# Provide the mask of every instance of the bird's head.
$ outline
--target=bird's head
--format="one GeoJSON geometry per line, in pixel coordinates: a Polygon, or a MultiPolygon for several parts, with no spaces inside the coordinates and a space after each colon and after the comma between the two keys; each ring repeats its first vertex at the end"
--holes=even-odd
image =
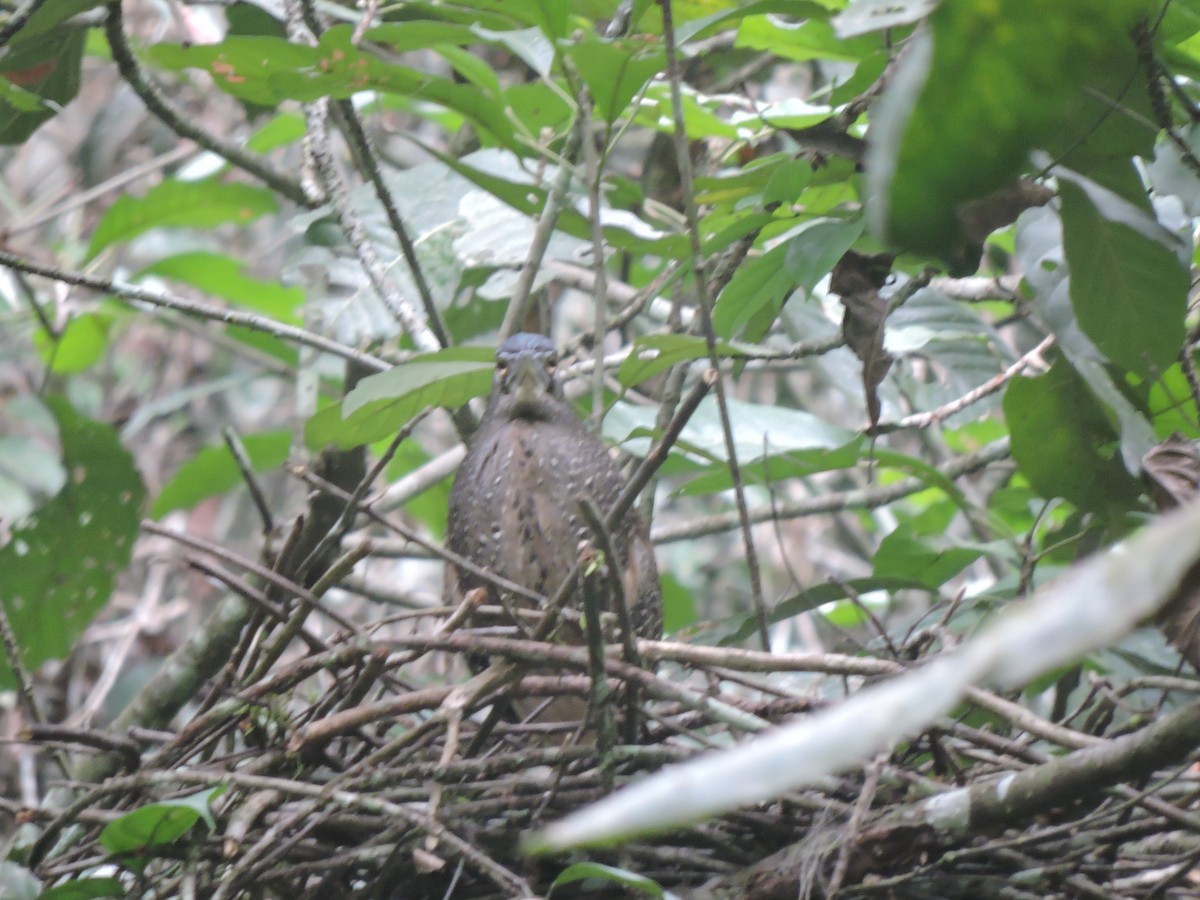
{"type": "Polygon", "coordinates": [[[497,350],[495,371],[491,404],[495,405],[498,411],[510,418],[550,419],[562,401],[561,387],[556,376],[557,356],[553,343],[545,336],[522,332],[509,337],[497,350]]]}

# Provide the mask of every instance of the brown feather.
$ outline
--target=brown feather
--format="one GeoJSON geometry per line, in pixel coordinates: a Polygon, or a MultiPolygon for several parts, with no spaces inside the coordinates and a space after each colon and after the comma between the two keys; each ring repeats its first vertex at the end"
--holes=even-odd
{"type": "MultiPolygon", "coordinates": [[[[485,416],[460,467],[450,496],[447,547],[485,569],[545,596],[553,595],[578,559],[581,541],[590,541],[592,536],[578,507],[581,499],[587,498],[606,516],[626,483],[604,444],[582,424],[553,379],[553,349],[540,338],[541,359],[549,375],[536,405],[516,405],[511,376],[518,354],[504,355],[516,337],[500,347],[496,379],[485,416]]],[[[647,529],[635,510],[626,513],[610,535],[622,568],[621,577],[637,636],[657,638],[662,634],[661,586],[647,529]]],[[[445,601],[456,606],[466,591],[481,585],[496,599],[495,588],[473,574],[446,565],[445,601]]],[[[580,721],[587,706],[576,698],[565,697],[554,699],[535,721],[542,722],[580,721]]],[[[577,625],[561,624],[554,639],[562,643],[583,644],[583,633],[577,625]]],[[[471,625],[513,625],[512,621],[486,622],[478,615],[471,625]]],[[[568,606],[581,610],[579,597],[571,597],[568,606]]],[[[529,600],[506,598],[510,603],[528,605],[529,600]]],[[[611,609],[612,597],[604,596],[605,609],[611,609]]]]}

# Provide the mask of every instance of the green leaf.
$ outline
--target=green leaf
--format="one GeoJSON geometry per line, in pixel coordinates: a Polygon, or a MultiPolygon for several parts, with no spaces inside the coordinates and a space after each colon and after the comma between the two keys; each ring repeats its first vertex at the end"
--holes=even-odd
{"type": "Polygon", "coordinates": [[[641,895],[657,898],[663,898],[671,895],[666,894],[658,883],[648,878],[624,869],[592,862],[582,862],[573,864],[561,872],[555,879],[551,886],[552,890],[561,886],[585,880],[594,880],[617,884],[634,889],[641,895]]]}
{"type": "MultiPolygon", "coordinates": [[[[0,80],[9,86],[0,96],[0,144],[21,144],[43,124],[74,99],[80,88],[82,60],[87,36],[87,29],[63,25],[51,28],[35,40],[14,41],[0,61],[0,80]],[[31,102],[33,97],[40,98],[35,108],[31,102]]],[[[43,5],[43,20],[49,20],[56,3],[43,5]]],[[[26,29],[36,23],[31,20],[26,29]]]]}
{"type": "MultiPolygon", "coordinates": [[[[63,658],[92,619],[106,605],[118,575],[128,563],[138,530],[145,491],[130,454],[121,446],[113,427],[83,418],[61,397],[48,397],[45,402],[57,420],[67,484],[12,533],[10,541],[0,549],[0,597],[15,632],[24,664],[32,670],[50,658],[63,658]]],[[[7,662],[0,662],[0,687],[11,687],[15,681],[7,662]]]]}
{"type": "Polygon", "coordinates": [[[803,224],[789,232],[782,240],[761,256],[749,259],[738,268],[718,299],[713,316],[714,329],[725,338],[741,334],[746,341],[757,342],[765,336],[778,316],[786,300],[794,290],[803,290],[807,295],[861,235],[862,220],[817,219],[803,224]]]}
{"type": "Polygon", "coordinates": [[[1034,306],[1043,322],[1058,337],[1058,345],[1094,397],[1118,423],[1121,455],[1127,472],[1140,472],[1142,457],[1155,442],[1153,430],[1142,411],[1133,405],[1127,392],[1119,389],[1108,369],[1104,356],[1080,327],[1069,295],[1071,279],[1066,265],[1060,220],[1050,207],[1027,211],[1018,222],[1015,249],[1027,281],[1034,289],[1034,306]]]}
{"type": "Polygon", "coordinates": [[[100,834],[100,844],[111,853],[117,854],[136,852],[148,847],[171,844],[190,830],[199,821],[203,819],[211,831],[216,828],[210,809],[211,801],[226,789],[222,786],[216,786],[183,798],[162,801],[145,805],[107,824],[100,834]]]}
{"type": "Polygon", "coordinates": [[[143,198],[122,195],[107,211],[93,233],[86,257],[89,261],[109,245],[127,241],[153,228],[166,227],[211,228],[224,223],[246,224],[263,214],[277,211],[276,201],[271,191],[240,182],[227,183],[210,179],[192,182],[168,180],[156,185],[143,198]]]}
{"type": "Polygon", "coordinates": [[[112,319],[107,313],[91,312],[72,317],[57,340],[40,328],[34,335],[34,343],[43,359],[56,374],[73,374],[86,370],[102,358],[108,346],[108,334],[112,319]]]}
{"type": "Polygon", "coordinates": [[[344,449],[378,440],[393,434],[406,422],[423,409],[433,406],[458,407],[474,397],[486,394],[490,387],[494,353],[491,348],[461,347],[415,357],[408,362],[362,380],[343,402],[326,408],[309,419],[305,429],[306,442],[310,448],[318,449],[333,443],[344,449]]]}
{"type": "Polygon", "coordinates": [[[1079,123],[1071,118],[1092,82],[1112,80],[1114,69],[1128,79],[1136,78],[1137,64],[1128,29],[1150,5],[1142,0],[1120,0],[1098,5],[1087,0],[1066,0],[1048,5],[1037,0],[1011,0],[1005,4],[941,3],[929,18],[930,31],[917,33],[873,116],[868,138],[868,196],[878,199],[867,207],[873,233],[902,248],[957,261],[967,240],[960,230],[959,205],[987,194],[1011,180],[1025,164],[1030,151],[1053,140],[1083,140],[1095,126],[1095,118],[1079,123]]]}
{"type": "Polygon", "coordinates": [[[597,114],[607,122],[614,122],[624,113],[630,102],[649,80],[665,68],[665,50],[656,42],[648,46],[645,41],[625,40],[608,41],[589,34],[581,39],[563,48],[566,55],[572,60],[591,95],[597,114]]]}
{"type": "Polygon", "coordinates": [[[1070,272],[1070,297],[1080,326],[1109,360],[1144,377],[1157,374],[1176,358],[1185,338],[1185,318],[1190,280],[1189,266],[1180,260],[1182,245],[1178,238],[1137,207],[1088,179],[1060,177],[1060,188],[1063,243],[1070,272]]]}
{"type": "Polygon", "coordinates": [[[1119,437],[1084,383],[1065,361],[1060,358],[1044,376],[1015,378],[1006,389],[1003,406],[1011,435],[1013,457],[1033,487],[1044,497],[1063,497],[1082,509],[1109,516],[1123,513],[1135,504],[1141,491],[1138,483],[1127,471],[1119,456],[1119,437]]]}
{"type": "Polygon", "coordinates": [[[883,38],[873,34],[848,38],[836,36],[831,22],[817,18],[811,18],[799,24],[787,22],[777,16],[760,15],[747,17],[740,23],[734,47],[762,50],[793,61],[803,61],[818,59],[855,63],[879,51],[883,38]]]}
{"type": "Polygon", "coordinates": [[[206,293],[223,297],[249,309],[261,312],[281,322],[297,323],[301,319],[299,310],[305,299],[303,289],[298,287],[286,288],[277,282],[254,279],[245,275],[243,265],[238,261],[220,254],[203,252],[190,252],[164,258],[139,272],[137,278],[155,275],[184,282],[200,289],[206,293]]]}
{"type": "Polygon", "coordinates": [[[940,549],[915,536],[907,526],[902,525],[883,539],[873,558],[873,571],[876,577],[885,578],[911,579],[920,583],[930,590],[935,590],[983,555],[981,550],[963,547],[940,549]]]}
{"type": "Polygon", "coordinates": [[[280,112],[274,116],[253,134],[247,141],[247,149],[257,153],[266,153],[274,149],[300,141],[306,133],[306,125],[303,116],[288,112],[280,112]]]}
{"type": "Polygon", "coordinates": [[[698,619],[693,594],[674,576],[668,572],[661,576],[663,600],[663,629],[665,633],[670,634],[694,623],[698,619]]]}
{"type": "MultiPolygon", "coordinates": [[[[708,358],[707,344],[704,338],[695,335],[675,334],[655,334],[636,338],[626,359],[622,362],[618,372],[618,377],[621,384],[628,387],[638,384],[683,362],[708,358]]],[[[739,357],[744,353],[758,350],[756,346],[725,341],[719,341],[716,346],[718,357],[739,357]]]]}
{"type": "Polygon", "coordinates": [[[923,18],[937,6],[937,0],[851,0],[846,9],[834,19],[834,25],[838,34],[843,37],[851,37],[868,32],[892,28],[913,23],[923,18]]]}
{"type": "Polygon", "coordinates": [[[37,900],[91,900],[91,898],[118,897],[128,896],[119,878],[82,878],[48,888],[38,895],[37,900]]]}
{"type": "Polygon", "coordinates": [[[216,86],[245,102],[273,108],[285,100],[310,101],[323,97],[345,99],[363,91],[372,90],[438,104],[462,113],[495,141],[505,146],[516,147],[512,124],[494,95],[472,84],[457,84],[451,80],[387,61],[351,43],[353,27],[338,24],[323,33],[316,47],[302,46],[277,37],[231,35],[218,44],[185,46],[161,43],[146,49],[146,57],[160,67],[176,70],[199,68],[211,73],[216,86]]]}
{"type": "MultiPolygon", "coordinates": [[[[204,499],[224,493],[242,483],[243,476],[227,444],[201,449],[192,459],[182,465],[175,475],[163,488],[152,504],[150,517],[159,518],[176,509],[192,508],[204,499]]],[[[276,468],[287,459],[291,441],[291,433],[285,429],[246,436],[241,439],[254,472],[261,472],[276,468]]]]}

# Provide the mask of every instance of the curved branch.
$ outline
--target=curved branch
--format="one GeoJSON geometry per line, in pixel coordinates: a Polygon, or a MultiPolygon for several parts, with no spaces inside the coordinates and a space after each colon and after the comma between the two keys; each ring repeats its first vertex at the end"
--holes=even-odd
{"type": "Polygon", "coordinates": [[[126,39],[120,0],[108,4],[105,25],[105,32],[113,57],[122,76],[142,100],[148,110],[176,134],[192,141],[259,179],[274,191],[307,208],[313,208],[319,204],[308,198],[299,183],[290,180],[256,156],[226,142],[189,122],[183,114],[173,108],[154,85],[142,73],[126,39]]]}

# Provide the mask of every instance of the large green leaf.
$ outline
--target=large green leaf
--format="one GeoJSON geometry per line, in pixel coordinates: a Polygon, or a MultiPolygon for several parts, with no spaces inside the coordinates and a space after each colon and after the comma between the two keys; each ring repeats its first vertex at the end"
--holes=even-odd
{"type": "Polygon", "coordinates": [[[552,884],[552,889],[582,881],[603,882],[619,885],[623,895],[628,896],[630,891],[635,891],[639,897],[662,898],[667,896],[659,884],[651,879],[628,870],[593,862],[581,862],[570,865],[557,876],[552,884]]]}
{"type": "Polygon", "coordinates": [[[202,820],[213,830],[215,823],[210,808],[211,801],[226,789],[222,786],[216,786],[186,797],[147,804],[108,823],[101,832],[100,842],[105,849],[114,854],[134,853],[148,847],[170,844],[179,839],[197,823],[202,820]]]}
{"type": "Polygon", "coordinates": [[[80,372],[92,366],[102,358],[108,346],[109,332],[113,317],[109,311],[86,312],[72,317],[57,336],[53,337],[43,329],[35,333],[34,342],[42,357],[54,372],[60,374],[70,374],[80,372]]]}
{"type": "Polygon", "coordinates": [[[873,558],[873,572],[876,577],[884,578],[910,579],[920,583],[930,590],[935,590],[981,556],[983,551],[977,548],[957,547],[942,547],[931,541],[918,536],[906,525],[901,525],[882,540],[873,558]]]}
{"type": "Polygon", "coordinates": [[[269,190],[238,182],[228,183],[209,179],[191,182],[167,180],[154,187],[142,198],[123,195],[109,208],[93,233],[86,257],[89,261],[109,245],[129,240],[151,229],[163,227],[211,228],[225,223],[246,224],[261,215],[276,211],[277,205],[274,195],[269,190]]]}
{"type": "Polygon", "coordinates": [[[420,356],[386,371],[362,380],[343,402],[326,408],[309,419],[305,431],[306,441],[311,448],[318,449],[330,444],[348,448],[381,439],[395,433],[401,426],[420,411],[433,406],[458,407],[472,398],[487,393],[490,387],[494,353],[490,348],[460,347],[420,356]]]}
{"type": "Polygon", "coordinates": [[[798,25],[773,15],[747,16],[740,24],[735,45],[768,52],[781,57],[797,61],[820,59],[854,63],[878,51],[883,44],[883,36],[873,34],[842,39],[835,35],[831,22],[820,18],[811,18],[798,25]]]}
{"type": "MultiPolygon", "coordinates": [[[[82,417],[60,396],[45,400],[58,423],[64,468],[69,477],[60,492],[13,531],[10,541],[0,549],[0,597],[13,627],[24,664],[32,669],[49,659],[64,657],[86,627],[107,602],[118,575],[129,562],[140,519],[145,491],[131,456],[121,445],[113,427],[82,417]]],[[[13,686],[13,674],[7,663],[0,661],[0,688],[13,686]]]]}
{"type": "Polygon", "coordinates": [[[216,86],[241,100],[270,108],[286,100],[311,101],[322,97],[347,98],[359,92],[371,90],[436,103],[463,114],[501,145],[516,147],[512,124],[497,97],[473,84],[458,84],[450,79],[386,61],[375,54],[352,44],[352,27],[338,24],[323,33],[316,47],[297,45],[277,37],[231,35],[219,44],[203,45],[156,44],[145,51],[147,58],[160,67],[171,69],[201,68],[212,74],[216,86]]]}
{"type": "Polygon", "coordinates": [[[1188,256],[1179,238],[1131,203],[1087,179],[1060,177],[1064,250],[1070,271],[1070,296],[1079,324],[1108,360],[1144,377],[1158,373],[1176,359],[1184,340],[1190,268],[1182,259],[1188,256]]]}
{"type": "Polygon", "coordinates": [[[1043,376],[1014,378],[1006,390],[1003,407],[1010,430],[1013,456],[1022,472],[1037,491],[1045,497],[1063,497],[1082,509],[1106,515],[1119,515],[1132,507],[1141,492],[1139,484],[1127,470],[1120,457],[1119,436],[1085,384],[1065,361],[1060,359],[1043,376]]]}
{"type": "Polygon", "coordinates": [[[1079,325],[1070,295],[1072,276],[1066,265],[1061,224],[1053,209],[1048,207],[1028,211],[1019,219],[1015,249],[1027,281],[1033,289],[1034,306],[1044,324],[1053,332],[1064,355],[1091,392],[1094,398],[1106,408],[1108,418],[1115,421],[1119,430],[1121,456],[1127,472],[1138,473],[1143,455],[1155,442],[1153,430],[1143,409],[1135,406],[1128,391],[1120,388],[1105,357],[1079,325]]]}
{"type": "Polygon", "coordinates": [[[1152,5],[1146,0],[1114,0],[1099,5],[1088,0],[1063,0],[1049,5],[1036,0],[1012,0],[1003,4],[943,2],[929,18],[930,30],[916,34],[874,115],[868,137],[868,195],[875,199],[868,210],[874,232],[900,247],[957,261],[966,241],[960,231],[959,206],[966,201],[979,198],[1004,185],[1020,171],[1032,149],[1070,139],[1062,131],[1071,125],[1075,140],[1083,139],[1097,123],[1074,123],[1072,115],[1093,83],[1110,80],[1114,68],[1134,77],[1137,59],[1128,33],[1136,18],[1152,5]]]}

